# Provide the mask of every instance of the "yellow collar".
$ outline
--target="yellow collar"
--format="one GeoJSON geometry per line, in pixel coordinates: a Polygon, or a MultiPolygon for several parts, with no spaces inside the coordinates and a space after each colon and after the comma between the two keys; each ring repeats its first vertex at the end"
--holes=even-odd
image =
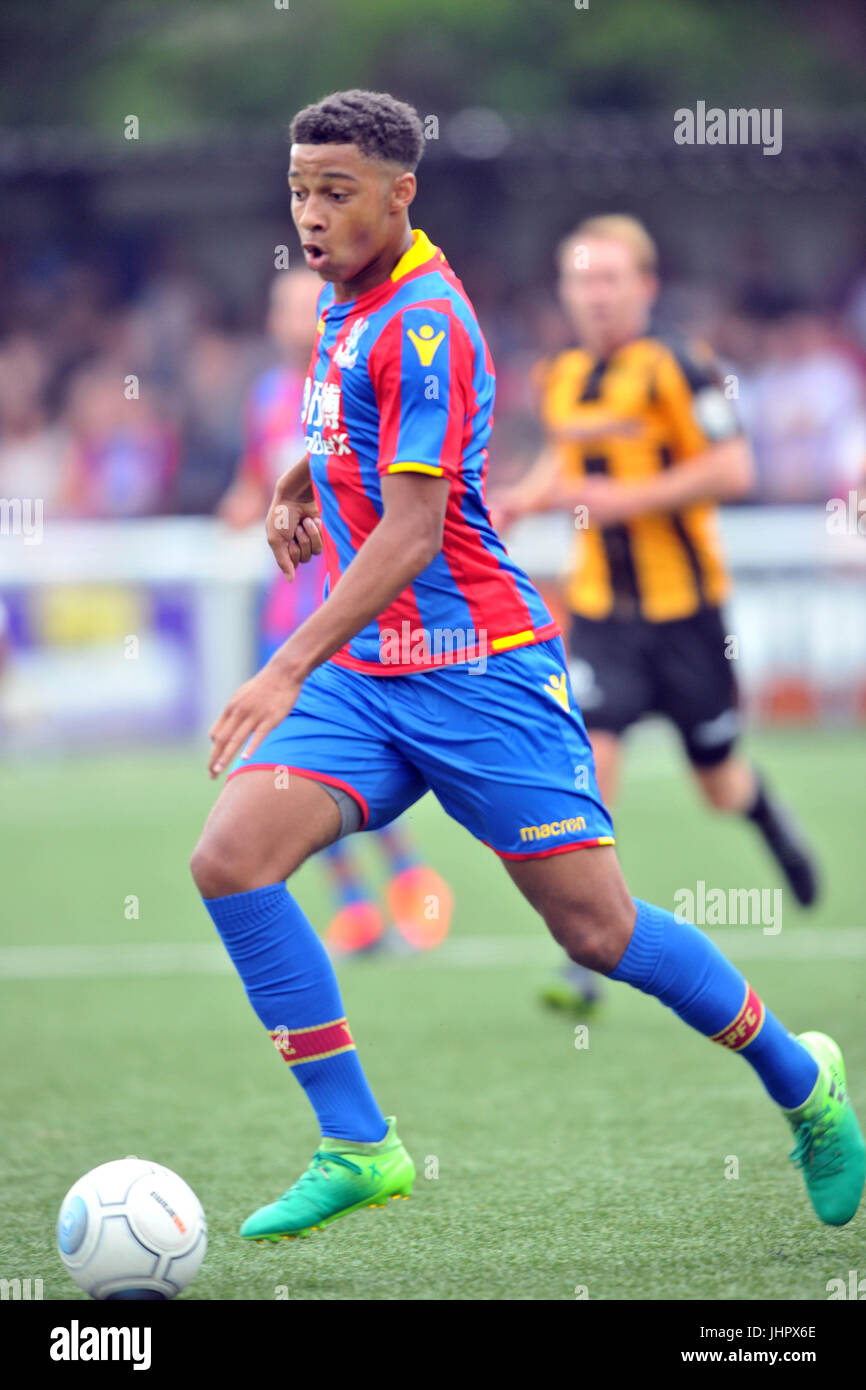
{"type": "Polygon", "coordinates": [[[390,277],[392,281],[397,281],[437,254],[438,248],[433,245],[425,233],[419,229],[413,229],[413,245],[400,259],[392,272],[390,277]]]}

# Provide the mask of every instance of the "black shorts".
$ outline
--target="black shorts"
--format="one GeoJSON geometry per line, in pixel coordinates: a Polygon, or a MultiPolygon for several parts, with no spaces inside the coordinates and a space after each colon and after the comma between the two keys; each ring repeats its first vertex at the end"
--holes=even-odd
{"type": "Polygon", "coordinates": [[[643,716],[654,713],[667,717],[678,729],[691,762],[697,766],[712,766],[724,760],[732,750],[739,732],[738,693],[733,660],[725,653],[729,643],[720,609],[709,608],[683,620],[654,623],[641,619],[619,620],[593,620],[573,614],[569,636],[569,669],[574,692],[589,731],[602,730],[619,735],[643,716]]]}

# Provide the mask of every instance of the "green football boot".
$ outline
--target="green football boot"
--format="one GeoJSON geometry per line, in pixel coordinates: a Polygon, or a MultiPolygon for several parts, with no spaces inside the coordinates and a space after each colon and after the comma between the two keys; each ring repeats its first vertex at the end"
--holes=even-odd
{"type": "Polygon", "coordinates": [[[568,1013],[578,1018],[587,1018],[595,1014],[605,995],[600,976],[574,962],[569,962],[544,986],[539,995],[540,1002],[549,1008],[568,1013]]]}
{"type": "Polygon", "coordinates": [[[413,1161],[397,1135],[395,1117],[388,1117],[388,1131],[378,1143],[357,1143],[335,1138],[323,1138],[308,1168],[289,1190],[277,1201],[254,1212],[243,1224],[240,1230],[241,1237],[262,1243],[308,1236],[314,1230],[321,1229],[338,1219],[362,1208],[384,1206],[388,1199],[409,1198],[415,1176],[413,1161]]]}
{"type": "Polygon", "coordinates": [[[812,1093],[800,1108],[783,1110],[796,1136],[796,1145],[789,1157],[802,1171],[813,1207],[820,1220],[839,1227],[850,1221],[857,1211],[866,1178],[866,1149],[861,1131],[848,1097],[843,1057],[838,1046],[827,1034],[808,1032],[797,1037],[819,1064],[820,1072],[812,1093]]]}

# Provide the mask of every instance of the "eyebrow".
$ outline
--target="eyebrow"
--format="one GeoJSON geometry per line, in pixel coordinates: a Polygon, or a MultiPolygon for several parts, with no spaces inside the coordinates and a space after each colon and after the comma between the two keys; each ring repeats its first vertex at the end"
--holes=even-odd
{"type": "MultiPolygon", "coordinates": [[[[338,171],[325,171],[318,176],[324,178],[349,180],[355,182],[360,182],[356,177],[344,172],[338,171]]],[[[302,177],[296,170],[289,169],[289,178],[300,178],[302,177]]]]}

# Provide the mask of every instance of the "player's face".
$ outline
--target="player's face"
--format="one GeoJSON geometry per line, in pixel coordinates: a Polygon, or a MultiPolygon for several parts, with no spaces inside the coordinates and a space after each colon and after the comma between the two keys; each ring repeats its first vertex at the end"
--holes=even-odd
{"type": "MultiPolygon", "coordinates": [[[[415,188],[414,176],[364,156],[356,146],[349,144],[309,145],[294,144],[292,148],[289,181],[293,214],[307,266],[324,279],[342,286],[362,283],[368,274],[375,276],[376,264],[387,260],[392,241],[396,244],[405,231],[405,212],[415,188]]],[[[390,273],[391,264],[380,278],[390,273]]]]}
{"type": "Polygon", "coordinates": [[[644,331],[657,287],[656,277],[639,267],[634,250],[622,241],[588,239],[565,248],[560,265],[560,299],[581,341],[591,348],[600,347],[638,335],[644,331]]]}

